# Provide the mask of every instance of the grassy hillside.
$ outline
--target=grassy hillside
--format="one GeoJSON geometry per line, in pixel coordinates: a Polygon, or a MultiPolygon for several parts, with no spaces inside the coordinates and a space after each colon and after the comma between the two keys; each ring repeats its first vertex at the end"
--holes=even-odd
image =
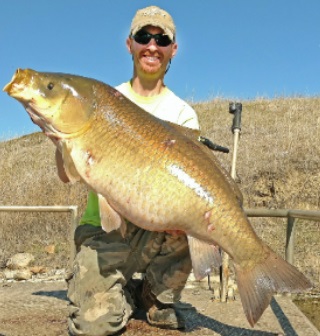
{"type": "MultiPolygon", "coordinates": [[[[320,98],[289,98],[271,100],[259,99],[243,103],[242,124],[242,134],[238,152],[237,177],[245,199],[245,205],[249,207],[288,208],[318,209],[320,200],[319,188],[320,178],[319,166],[320,152],[320,119],[318,106],[320,98]]],[[[218,143],[225,144],[232,148],[233,138],[230,130],[232,115],[228,114],[228,101],[219,100],[203,104],[197,104],[195,107],[199,114],[203,132],[218,143]]],[[[231,155],[219,155],[228,168],[231,161],[231,155]]]]}
{"type": "MultiPolygon", "coordinates": [[[[242,123],[242,132],[239,146],[237,168],[237,180],[244,196],[245,207],[284,208],[292,208],[318,210],[320,201],[319,187],[320,183],[320,115],[318,109],[320,98],[296,98],[260,99],[243,102],[242,123]]],[[[54,146],[42,133],[37,133],[0,143],[0,175],[1,205],[80,205],[80,213],[85,205],[87,189],[79,184],[71,186],[63,184],[57,177],[54,162],[54,146]]],[[[0,267],[9,256],[18,251],[39,252],[38,263],[46,263],[58,267],[65,263],[68,246],[68,215],[18,214],[0,213],[0,267]],[[47,255],[42,246],[53,244],[57,246],[55,255],[47,255]]],[[[233,149],[233,136],[231,132],[232,115],[228,113],[229,101],[220,99],[193,104],[198,113],[203,134],[219,144],[233,149]]],[[[319,255],[320,251],[320,223],[310,222],[303,222],[303,229],[298,229],[296,264],[308,273],[319,283],[320,279],[319,255]]],[[[258,232],[273,248],[282,254],[285,240],[285,220],[253,219],[252,223],[258,232]]],[[[224,166],[229,170],[231,161],[231,154],[217,154],[224,166]]]]}

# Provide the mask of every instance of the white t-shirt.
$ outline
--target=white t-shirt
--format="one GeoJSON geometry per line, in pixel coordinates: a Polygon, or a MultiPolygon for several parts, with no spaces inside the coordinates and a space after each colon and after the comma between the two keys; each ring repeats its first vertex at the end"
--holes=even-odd
{"type": "Polygon", "coordinates": [[[145,110],[158,118],[178,124],[187,127],[195,129],[200,129],[198,118],[196,113],[193,108],[180,98],[174,94],[171,90],[166,87],[164,89],[159,95],[150,97],[142,96],[134,92],[131,86],[130,82],[126,82],[117,86],[116,85],[116,89],[136,104],[145,110]]]}

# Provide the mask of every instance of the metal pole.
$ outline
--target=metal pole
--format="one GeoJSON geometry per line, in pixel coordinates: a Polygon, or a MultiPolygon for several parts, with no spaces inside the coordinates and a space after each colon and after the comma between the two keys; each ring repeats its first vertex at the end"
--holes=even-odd
{"type": "Polygon", "coordinates": [[[296,225],[297,219],[289,216],[288,218],[287,225],[286,239],[285,256],[286,261],[287,261],[291,264],[295,263],[294,262],[294,253],[295,239],[295,235],[296,225]]]}
{"type": "Polygon", "coordinates": [[[303,219],[316,221],[320,221],[320,211],[305,210],[291,209],[266,209],[260,208],[262,209],[244,209],[247,215],[247,216],[252,217],[289,217],[303,219]]]}
{"type": "Polygon", "coordinates": [[[241,128],[241,120],[242,104],[240,103],[230,103],[229,106],[229,112],[233,114],[234,115],[232,127],[232,131],[234,135],[234,145],[232,162],[231,169],[231,176],[234,180],[236,177],[236,164],[237,156],[238,144],[240,136],[241,128]]]}
{"type": "Polygon", "coordinates": [[[68,268],[70,274],[73,273],[73,263],[75,258],[76,252],[76,248],[74,238],[74,233],[78,225],[78,207],[76,206],[72,206],[71,213],[72,211],[72,219],[70,229],[70,238],[69,236],[70,242],[70,258],[68,268]]]}
{"type": "MultiPolygon", "coordinates": [[[[232,131],[234,135],[234,142],[233,155],[231,169],[231,176],[234,180],[236,177],[236,166],[237,156],[238,144],[240,136],[241,128],[241,121],[242,103],[229,103],[229,112],[234,115],[232,127],[232,131]]],[[[223,252],[222,255],[221,283],[221,302],[227,302],[228,291],[229,269],[229,257],[227,253],[223,252]]]]}
{"type": "Polygon", "coordinates": [[[72,212],[75,207],[76,209],[76,206],[0,206],[0,211],[13,212],[68,212],[72,212]]]}

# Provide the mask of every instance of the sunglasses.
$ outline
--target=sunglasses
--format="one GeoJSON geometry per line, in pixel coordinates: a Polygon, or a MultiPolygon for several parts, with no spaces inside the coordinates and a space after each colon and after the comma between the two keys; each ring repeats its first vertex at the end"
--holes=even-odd
{"type": "Polygon", "coordinates": [[[147,45],[151,40],[153,38],[158,46],[163,47],[170,46],[168,45],[172,44],[172,40],[167,36],[169,35],[159,34],[151,34],[145,31],[140,31],[131,37],[138,43],[143,45],[147,45]]]}

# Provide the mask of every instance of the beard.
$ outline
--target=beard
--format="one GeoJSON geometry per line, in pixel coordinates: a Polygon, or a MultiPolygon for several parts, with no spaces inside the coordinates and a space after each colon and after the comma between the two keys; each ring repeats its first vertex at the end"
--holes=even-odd
{"type": "Polygon", "coordinates": [[[163,55],[157,52],[157,53],[142,52],[138,57],[137,62],[136,61],[137,66],[143,73],[153,75],[159,74],[163,74],[165,71],[167,64],[165,64],[163,55]]]}

